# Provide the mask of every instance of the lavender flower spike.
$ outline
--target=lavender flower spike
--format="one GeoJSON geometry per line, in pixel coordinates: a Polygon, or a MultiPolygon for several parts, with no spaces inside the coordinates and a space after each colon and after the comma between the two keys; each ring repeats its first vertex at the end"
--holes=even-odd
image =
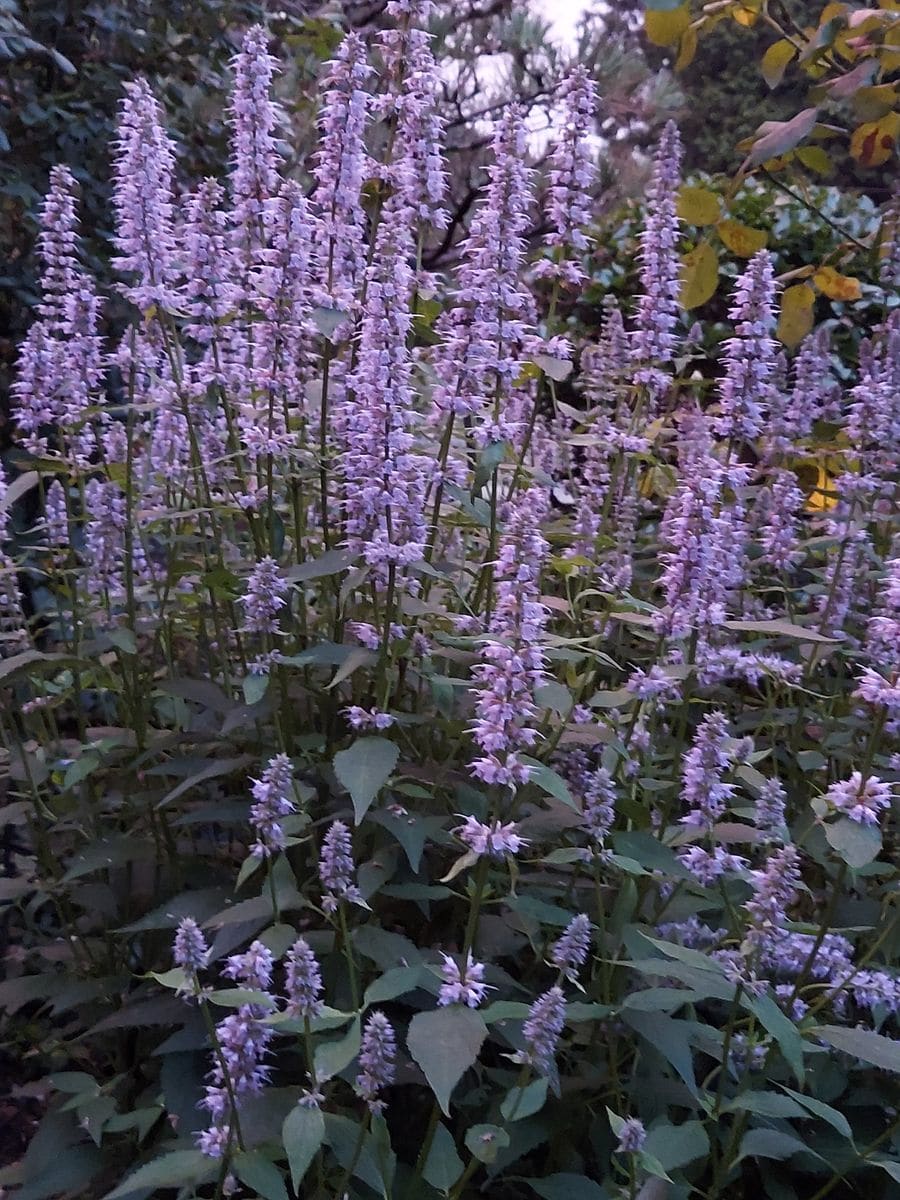
{"type": "Polygon", "coordinates": [[[243,603],[246,616],[246,630],[262,633],[278,633],[278,613],[286,604],[285,597],[288,587],[275,560],[267,555],[255,565],[249,577],[243,603]]]}
{"type": "Polygon", "coordinates": [[[746,271],[737,280],[729,316],[735,324],[734,335],[725,342],[725,371],[719,391],[720,416],[716,423],[717,432],[728,439],[751,441],[759,437],[765,420],[776,399],[775,378],[777,345],[774,336],[776,317],[774,267],[771,253],[762,249],[753,257],[746,271]]]}
{"type": "Polygon", "coordinates": [[[349,829],[341,820],[335,820],[323,839],[319,865],[319,875],[324,889],[323,908],[329,914],[336,911],[341,900],[345,900],[352,903],[361,903],[362,897],[354,881],[355,868],[352,853],[352,843],[349,829]]]}
{"type": "Polygon", "coordinates": [[[261,778],[253,781],[252,794],[255,802],[250,811],[250,820],[257,834],[257,840],[251,848],[251,853],[258,857],[268,857],[285,848],[286,840],[279,819],[295,811],[292,790],[292,764],[287,755],[279,754],[270,760],[261,778]]]}
{"type": "Polygon", "coordinates": [[[674,359],[677,346],[676,331],[680,290],[680,259],[677,252],[679,225],[676,206],[681,177],[682,145],[676,125],[670,121],[664,129],[656,154],[652,180],[648,193],[647,221],[640,240],[640,273],[642,292],[637,311],[632,350],[638,369],[634,380],[647,386],[654,396],[661,395],[669,382],[664,370],[674,359]]]}
{"type": "Polygon", "coordinates": [[[315,955],[305,940],[300,937],[287,952],[285,980],[287,1003],[285,1011],[294,1019],[312,1020],[320,1015],[323,1007],[322,995],[323,987],[320,969],[315,955]]]}
{"type": "Polygon", "coordinates": [[[864,778],[859,771],[854,771],[848,780],[836,782],[827,791],[824,798],[832,807],[856,823],[868,825],[877,825],[882,812],[890,808],[892,800],[892,785],[874,776],[864,778]]]}
{"type": "Polygon", "coordinates": [[[646,1141],[647,1134],[644,1125],[638,1118],[630,1117],[622,1122],[618,1134],[618,1143],[616,1147],[616,1153],[637,1153],[641,1151],[646,1141]]]}
{"type": "Polygon", "coordinates": [[[179,923],[173,945],[173,958],[177,966],[189,972],[195,972],[206,968],[209,956],[209,950],[204,936],[197,923],[193,918],[185,917],[179,923]]]}
{"type": "Polygon", "coordinates": [[[462,969],[451,955],[442,954],[443,962],[441,969],[443,982],[439,991],[438,1006],[447,1006],[455,1004],[463,1004],[471,1008],[477,1008],[490,988],[483,982],[484,964],[474,961],[471,952],[467,952],[465,965],[462,969]]]}
{"type": "Polygon", "coordinates": [[[552,947],[550,961],[571,983],[577,980],[579,970],[586,960],[590,948],[591,932],[590,920],[586,914],[578,914],[571,921],[562,935],[552,947]]]}
{"type": "Polygon", "coordinates": [[[395,1075],[396,1041],[394,1032],[390,1022],[380,1011],[374,1011],[368,1019],[363,1030],[362,1044],[359,1058],[360,1068],[357,1078],[357,1090],[374,1115],[383,1111],[385,1104],[378,1094],[393,1082],[395,1075]]]}
{"type": "Polygon", "coordinates": [[[540,1074],[555,1079],[556,1073],[555,1056],[559,1040],[565,1021],[565,999],[561,988],[554,986],[536,1000],[531,1007],[523,1028],[523,1033],[526,1045],[524,1050],[517,1055],[517,1060],[531,1065],[540,1074]]]}

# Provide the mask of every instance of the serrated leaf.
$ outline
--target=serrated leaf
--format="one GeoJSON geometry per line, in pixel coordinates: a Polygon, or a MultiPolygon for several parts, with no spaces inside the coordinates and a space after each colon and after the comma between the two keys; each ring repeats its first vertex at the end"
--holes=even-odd
{"type": "Polygon", "coordinates": [[[357,1015],[346,1034],[342,1038],[318,1044],[315,1051],[315,1072],[317,1080],[321,1082],[330,1079],[344,1070],[359,1054],[361,1042],[361,1026],[360,1019],[357,1015]]]}
{"type": "Polygon", "coordinates": [[[681,259],[681,285],[680,302],[683,308],[689,310],[703,305],[715,294],[718,284],[718,256],[710,242],[703,241],[681,259]]]}
{"type": "Polygon", "coordinates": [[[750,258],[767,245],[768,241],[768,233],[751,227],[732,219],[722,219],[717,225],[717,231],[724,244],[734,253],[741,257],[750,258]]]}
{"type": "Polygon", "coordinates": [[[900,1074],[900,1041],[876,1033],[865,1029],[826,1025],[814,1029],[814,1035],[836,1049],[882,1069],[900,1074]]]}
{"type": "Polygon", "coordinates": [[[842,816],[837,821],[825,825],[825,835],[829,845],[852,869],[858,869],[867,865],[877,858],[882,848],[882,836],[879,827],[866,825],[842,816]]]}
{"type": "Polygon", "coordinates": [[[514,1087],[508,1092],[501,1105],[501,1114],[506,1121],[510,1123],[527,1118],[542,1109],[546,1101],[549,1081],[545,1078],[540,1078],[522,1087],[514,1087]]]}
{"type": "Polygon", "coordinates": [[[548,766],[528,756],[520,755],[520,761],[529,768],[529,782],[534,784],[550,795],[576,812],[580,810],[565,781],[557,772],[548,766]]]}
{"type": "Polygon", "coordinates": [[[687,1121],[680,1125],[661,1125],[649,1130],[644,1148],[644,1152],[654,1157],[665,1171],[675,1170],[705,1156],[709,1150],[709,1138],[701,1122],[697,1121],[687,1121]]]}
{"type": "Polygon", "coordinates": [[[794,1091],[784,1084],[780,1085],[787,1094],[791,1098],[811,1115],[819,1117],[852,1143],[854,1139],[851,1127],[845,1116],[829,1105],[813,1097],[794,1091]]]}
{"type": "Polygon", "coordinates": [[[235,1173],[242,1183],[254,1191],[264,1200],[290,1200],[281,1173],[273,1162],[257,1151],[236,1154],[233,1161],[235,1173]]]}
{"type": "Polygon", "coordinates": [[[139,1168],[121,1184],[104,1196],[103,1200],[119,1200],[137,1192],[196,1186],[213,1178],[218,1172],[218,1164],[197,1150],[182,1150],[171,1152],[139,1168]]]}
{"type": "Polygon", "coordinates": [[[297,1105],[288,1115],[283,1124],[282,1135],[283,1144],[286,1152],[294,1190],[300,1195],[300,1186],[306,1173],[325,1137],[325,1124],[323,1114],[319,1108],[297,1105]]]}
{"type": "Polygon", "coordinates": [[[464,1170],[464,1165],[457,1151],[453,1137],[444,1124],[440,1121],[435,1129],[435,1133],[423,1172],[423,1178],[437,1190],[446,1195],[457,1181],[464,1170]]]}
{"type": "Polygon", "coordinates": [[[748,1157],[784,1160],[802,1152],[812,1153],[803,1141],[795,1135],[772,1129],[760,1129],[751,1130],[745,1134],[740,1147],[739,1161],[748,1157]]]}
{"type": "Polygon", "coordinates": [[[608,1200],[608,1193],[599,1184],[583,1175],[568,1173],[559,1173],[539,1179],[529,1178],[524,1181],[544,1200],[608,1200]]]}
{"type": "Polygon", "coordinates": [[[354,808],[355,822],[359,824],[396,766],[400,751],[396,744],[384,738],[376,737],[359,738],[351,747],[335,754],[333,764],[337,778],[350,794],[354,808]]]}
{"type": "Polygon", "coordinates": [[[487,1028],[481,1016],[470,1008],[454,1005],[427,1012],[417,1013],[411,1021],[407,1037],[407,1045],[413,1058],[423,1072],[444,1114],[449,1116],[450,1097],[455,1087],[464,1074],[477,1060],[479,1052],[487,1034],[487,1028]]]}

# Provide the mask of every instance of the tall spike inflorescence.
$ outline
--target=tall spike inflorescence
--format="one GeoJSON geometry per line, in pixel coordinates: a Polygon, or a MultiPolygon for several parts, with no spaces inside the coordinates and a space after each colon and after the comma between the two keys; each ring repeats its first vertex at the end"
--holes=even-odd
{"type": "Polygon", "coordinates": [[[647,217],[640,241],[640,265],[641,295],[635,316],[636,322],[632,345],[633,356],[636,367],[635,380],[647,388],[652,400],[658,400],[669,387],[668,368],[674,359],[678,343],[677,329],[681,266],[677,248],[680,226],[677,210],[677,194],[681,181],[682,144],[677,127],[671,120],[665,127],[656,152],[652,179],[647,196],[647,217]]]}
{"type": "Polygon", "coordinates": [[[774,338],[776,319],[774,270],[772,257],[768,251],[762,249],[754,256],[745,272],[737,280],[729,316],[735,324],[733,336],[726,340],[724,351],[724,373],[719,390],[720,415],[716,423],[717,432],[732,442],[752,441],[759,437],[766,419],[774,405],[776,395],[773,383],[775,373],[777,344],[774,338]]]}

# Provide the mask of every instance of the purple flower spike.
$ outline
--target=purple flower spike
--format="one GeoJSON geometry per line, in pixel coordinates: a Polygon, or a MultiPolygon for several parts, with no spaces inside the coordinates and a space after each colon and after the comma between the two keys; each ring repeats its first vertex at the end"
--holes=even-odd
{"type": "Polygon", "coordinates": [[[300,937],[286,954],[286,991],[287,999],[286,1012],[294,1019],[313,1020],[321,1014],[323,1006],[322,995],[323,987],[320,969],[315,955],[305,940],[300,937]]]}
{"type": "Polygon", "coordinates": [[[319,874],[325,893],[323,900],[323,908],[328,914],[337,911],[339,902],[343,900],[353,903],[361,903],[361,895],[354,881],[355,867],[352,852],[352,843],[349,829],[341,820],[335,820],[323,839],[319,864],[319,874]]]}
{"type": "Polygon", "coordinates": [[[477,1008],[490,988],[483,982],[484,964],[474,961],[470,952],[467,953],[465,967],[461,969],[458,963],[451,955],[442,954],[443,962],[441,969],[443,982],[439,991],[438,1006],[447,1006],[455,1004],[463,1004],[471,1008],[477,1008]]]}
{"type": "Polygon", "coordinates": [[[571,983],[576,981],[580,969],[586,960],[590,946],[591,934],[591,924],[587,914],[578,914],[571,921],[562,935],[554,945],[551,951],[551,962],[571,983]]]}
{"type": "Polygon", "coordinates": [[[173,945],[173,958],[176,965],[190,972],[200,971],[206,967],[209,956],[209,949],[203,934],[195,919],[186,916],[179,922],[173,945]]]}
{"type": "Polygon", "coordinates": [[[620,1153],[637,1153],[641,1151],[646,1141],[647,1134],[643,1124],[638,1118],[630,1117],[623,1121],[618,1133],[618,1143],[615,1150],[620,1153]]]}
{"type": "Polygon", "coordinates": [[[378,1115],[385,1107],[385,1102],[379,1098],[379,1093],[393,1082],[395,1075],[396,1041],[394,1032],[390,1022],[380,1011],[374,1011],[368,1019],[363,1030],[362,1044],[359,1057],[360,1069],[357,1078],[357,1091],[366,1102],[371,1112],[378,1115]]]}
{"type": "Polygon", "coordinates": [[[562,991],[558,986],[554,986],[536,1000],[531,1007],[523,1028],[526,1049],[518,1055],[518,1061],[529,1064],[540,1074],[552,1078],[556,1076],[555,1056],[559,1040],[565,1021],[565,999],[562,991]]]}
{"type": "Polygon", "coordinates": [[[753,258],[744,274],[738,278],[729,315],[735,326],[734,335],[725,342],[725,371],[719,391],[720,416],[716,423],[717,431],[726,439],[752,441],[760,436],[766,418],[776,401],[775,378],[777,344],[774,338],[776,319],[774,270],[772,255],[762,249],[753,258]]]}
{"type": "Polygon", "coordinates": [[[261,633],[278,633],[278,614],[286,604],[285,597],[288,587],[275,560],[268,556],[260,560],[255,566],[248,579],[246,593],[243,600],[246,617],[246,628],[250,631],[261,633]]]}
{"type": "Polygon", "coordinates": [[[257,834],[257,840],[251,848],[251,853],[258,857],[268,857],[285,848],[286,840],[279,819],[295,811],[292,783],[293,768],[290,759],[281,753],[270,760],[261,778],[253,781],[252,794],[255,802],[250,811],[250,820],[257,834]]]}

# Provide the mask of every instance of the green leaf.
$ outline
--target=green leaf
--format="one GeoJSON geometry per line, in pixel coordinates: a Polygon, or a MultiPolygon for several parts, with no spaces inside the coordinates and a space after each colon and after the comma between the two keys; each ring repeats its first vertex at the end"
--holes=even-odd
{"type": "Polygon", "coordinates": [[[269,684],[269,676],[265,674],[250,674],[243,679],[242,689],[245,702],[248,706],[252,706],[261,701],[266,694],[269,684]]]}
{"type": "Polygon", "coordinates": [[[197,1186],[215,1177],[218,1172],[218,1164],[197,1150],[182,1150],[171,1152],[139,1168],[121,1184],[105,1196],[103,1200],[118,1200],[140,1191],[179,1188],[186,1186],[197,1186]]]}
{"type": "Polygon", "coordinates": [[[470,1008],[454,1005],[428,1012],[418,1013],[412,1019],[407,1037],[407,1044],[412,1057],[422,1070],[437,1099],[442,1111],[449,1116],[449,1102],[453,1090],[465,1072],[475,1063],[487,1033],[487,1028],[481,1016],[470,1008]]]}
{"type": "Polygon", "coordinates": [[[325,1124],[323,1114],[319,1108],[297,1105],[288,1115],[283,1124],[282,1136],[284,1147],[286,1152],[294,1190],[300,1195],[300,1185],[306,1173],[325,1137],[325,1124]]]}
{"type": "Polygon", "coordinates": [[[348,314],[340,309],[321,307],[316,307],[312,313],[312,319],[317,328],[326,340],[333,341],[336,332],[348,319],[348,314]]]}
{"type": "Polygon", "coordinates": [[[782,1084],[780,1085],[790,1098],[809,1112],[825,1121],[840,1134],[846,1138],[852,1143],[854,1139],[851,1127],[845,1116],[829,1105],[813,1097],[796,1092],[782,1084]]]}
{"type": "Polygon", "coordinates": [[[547,1078],[540,1078],[523,1087],[515,1087],[510,1090],[501,1105],[501,1114],[507,1122],[512,1122],[526,1118],[541,1110],[546,1102],[548,1083],[547,1078]]]}
{"type": "Polygon", "coordinates": [[[288,1194],[281,1173],[273,1163],[258,1151],[246,1153],[238,1153],[233,1160],[235,1172],[241,1182],[254,1191],[264,1200],[289,1200],[288,1194]]]}
{"type": "Polygon", "coordinates": [[[766,51],[761,61],[761,72],[769,88],[774,89],[779,85],[783,78],[787,67],[797,54],[797,48],[786,38],[774,42],[766,51]]]}
{"type": "Polygon", "coordinates": [[[654,1049],[668,1061],[693,1095],[697,1093],[690,1039],[693,1027],[690,1023],[654,1013],[644,1013],[632,1011],[622,1011],[622,1019],[630,1026],[654,1049]]]}
{"type": "Polygon", "coordinates": [[[530,1178],[524,1181],[544,1200],[609,1200],[609,1193],[596,1182],[583,1175],[567,1173],[559,1173],[539,1179],[530,1178]]]}
{"type": "Polygon", "coordinates": [[[438,1122],[423,1172],[424,1179],[438,1191],[447,1194],[462,1174],[464,1165],[457,1151],[453,1137],[444,1124],[438,1122]]]}
{"type": "Polygon", "coordinates": [[[722,1107],[725,1112],[737,1111],[747,1112],[766,1117],[781,1119],[806,1119],[810,1114],[790,1095],[783,1095],[779,1093],[748,1091],[739,1095],[722,1107]]]}
{"type": "Polygon", "coordinates": [[[701,1122],[697,1121],[688,1121],[679,1126],[668,1125],[657,1126],[649,1131],[644,1148],[645,1152],[658,1160],[664,1171],[674,1170],[705,1156],[709,1150],[709,1139],[701,1122]]]}
{"type": "Polygon", "coordinates": [[[824,644],[837,644],[836,639],[830,638],[806,627],[797,625],[785,620],[773,619],[756,621],[750,620],[726,620],[724,624],[726,628],[740,632],[767,634],[789,638],[800,641],[806,641],[824,644]]]}
{"type": "Polygon", "coordinates": [[[863,1029],[827,1025],[818,1027],[812,1032],[818,1037],[834,1048],[875,1066],[896,1073],[900,1073],[900,1041],[863,1029]]]}
{"type": "Polygon", "coordinates": [[[743,1006],[755,1015],[762,1025],[776,1040],[796,1079],[802,1084],[805,1078],[803,1059],[803,1042],[795,1025],[784,1013],[769,995],[765,994],[752,999],[744,997],[743,1006]]]}
{"type": "Polygon", "coordinates": [[[529,782],[534,784],[559,801],[577,812],[580,810],[563,778],[555,771],[546,765],[528,756],[520,755],[519,760],[529,768],[529,782]]]}
{"type": "Polygon", "coordinates": [[[894,1180],[900,1183],[900,1160],[873,1157],[868,1160],[871,1164],[879,1167],[883,1170],[894,1180]]]}
{"type": "Polygon", "coordinates": [[[341,784],[350,794],[353,804],[356,823],[360,823],[380,790],[389,778],[397,763],[400,751],[396,744],[384,738],[376,737],[359,738],[351,747],[335,754],[333,761],[336,776],[341,784]]]}
{"type": "Polygon", "coordinates": [[[509,1145],[509,1135],[501,1128],[495,1125],[485,1124],[472,1126],[467,1132],[465,1138],[465,1145],[477,1160],[484,1163],[491,1163],[495,1161],[500,1151],[509,1145]]]}
{"type": "Polygon", "coordinates": [[[739,1161],[747,1157],[783,1160],[801,1152],[812,1153],[801,1139],[795,1135],[772,1129],[753,1129],[746,1133],[741,1143],[739,1161]]]}
{"type": "Polygon", "coordinates": [[[556,382],[564,382],[573,371],[573,364],[571,360],[552,357],[547,355],[539,354],[534,357],[534,363],[550,378],[556,382]]]}
{"type": "Polygon", "coordinates": [[[367,988],[364,997],[364,1006],[370,1006],[392,1000],[413,991],[420,986],[424,974],[422,966],[396,968],[389,970],[367,988]]]}
{"type": "Polygon", "coordinates": [[[874,861],[882,850],[882,836],[878,825],[866,825],[842,816],[837,821],[825,825],[825,837],[832,849],[853,869],[858,869],[874,861]]]}
{"type": "Polygon", "coordinates": [[[697,226],[703,226],[715,223],[719,218],[721,211],[720,199],[712,191],[701,187],[685,185],[680,188],[678,195],[678,215],[681,220],[697,226]]]}
{"type": "Polygon", "coordinates": [[[315,1052],[315,1072],[317,1080],[321,1082],[330,1079],[345,1069],[359,1053],[361,1041],[361,1032],[360,1019],[358,1015],[347,1032],[342,1038],[319,1044],[315,1052]]]}

